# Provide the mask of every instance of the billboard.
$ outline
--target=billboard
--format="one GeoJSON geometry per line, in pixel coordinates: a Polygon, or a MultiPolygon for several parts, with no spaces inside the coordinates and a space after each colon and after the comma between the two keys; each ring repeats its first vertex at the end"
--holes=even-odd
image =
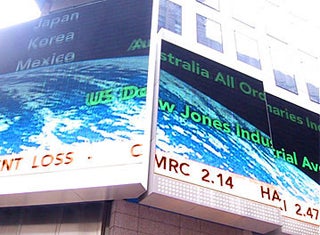
{"type": "Polygon", "coordinates": [[[144,0],[139,4],[126,0],[104,1],[58,12],[28,23],[0,31],[0,97],[1,101],[0,114],[0,182],[2,186],[0,190],[1,206],[38,203],[45,203],[137,197],[145,191],[148,171],[148,158],[132,156],[132,146],[143,148],[136,143],[144,143],[146,115],[145,111],[149,45],[151,22],[151,1],[144,0]]]}
{"type": "MultiPolygon", "coordinates": [[[[204,205],[201,217],[207,208],[219,206],[220,211],[226,210],[233,200],[237,201],[231,211],[240,215],[249,217],[256,213],[248,206],[247,211],[241,211],[247,202],[252,205],[267,205],[256,219],[280,225],[283,217],[318,226],[320,222],[319,207],[320,202],[319,171],[319,115],[284,101],[265,93],[262,82],[185,49],[163,40],[161,44],[159,86],[154,169],[154,182],[157,186],[151,186],[150,195],[155,192],[186,202],[192,203],[193,207],[183,209],[194,215],[191,211],[196,211],[197,205],[204,205]],[[220,199],[215,192],[221,192],[224,197],[223,206],[216,204],[220,199]],[[243,198],[245,203],[239,205],[238,198],[243,198]],[[276,217],[277,213],[281,216],[272,221],[271,217],[276,217]],[[161,181],[167,181],[167,186],[161,185],[161,181]],[[268,208],[275,208],[275,211],[267,212],[268,208]],[[178,185],[184,184],[185,190],[178,185]]],[[[264,231],[253,224],[251,229],[261,232],[270,232],[274,227],[264,231]]],[[[230,219],[215,218],[219,222],[230,222],[230,219]]],[[[145,201],[155,203],[147,197],[145,201]]]]}

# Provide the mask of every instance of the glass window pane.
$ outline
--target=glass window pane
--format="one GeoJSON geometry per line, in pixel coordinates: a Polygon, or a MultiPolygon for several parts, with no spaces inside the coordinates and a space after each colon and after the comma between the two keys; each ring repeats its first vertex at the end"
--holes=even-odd
{"type": "Polygon", "coordinates": [[[172,2],[168,0],[161,0],[160,3],[159,15],[158,30],[162,28],[164,28],[181,35],[182,29],[182,10],[181,6],[172,2]]]}
{"type": "Polygon", "coordinates": [[[205,17],[200,15],[197,15],[197,42],[207,46],[218,51],[223,52],[222,38],[221,29],[221,24],[205,17]]]}
{"type": "Polygon", "coordinates": [[[238,60],[253,66],[259,69],[261,69],[260,56],[259,57],[258,46],[257,41],[251,38],[250,38],[243,34],[236,32],[235,33],[236,44],[237,52],[237,58],[238,60]]]}
{"type": "Polygon", "coordinates": [[[307,83],[307,85],[309,96],[311,101],[318,103],[320,103],[320,92],[319,87],[314,86],[313,84],[307,83]]]}
{"type": "Polygon", "coordinates": [[[294,93],[297,94],[298,94],[298,92],[296,82],[294,76],[292,76],[288,74],[286,74],[279,70],[274,69],[273,72],[274,72],[275,80],[277,86],[294,93]]]}
{"type": "Polygon", "coordinates": [[[218,10],[220,9],[219,4],[219,0],[197,0],[197,2],[201,3],[213,9],[218,10]]]}
{"type": "Polygon", "coordinates": [[[279,42],[278,43],[273,45],[270,49],[272,62],[273,66],[273,70],[275,82],[277,86],[296,94],[298,94],[298,90],[297,88],[295,75],[293,71],[294,68],[293,63],[293,59],[291,55],[290,57],[290,53],[286,44],[279,42]]]}

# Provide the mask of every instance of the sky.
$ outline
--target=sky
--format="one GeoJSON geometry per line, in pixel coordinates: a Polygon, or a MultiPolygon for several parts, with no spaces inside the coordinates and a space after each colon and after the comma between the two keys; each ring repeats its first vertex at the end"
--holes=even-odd
{"type": "Polygon", "coordinates": [[[40,17],[41,13],[37,5],[34,0],[0,0],[0,29],[8,27],[16,24],[35,19],[39,17],[40,17]]]}

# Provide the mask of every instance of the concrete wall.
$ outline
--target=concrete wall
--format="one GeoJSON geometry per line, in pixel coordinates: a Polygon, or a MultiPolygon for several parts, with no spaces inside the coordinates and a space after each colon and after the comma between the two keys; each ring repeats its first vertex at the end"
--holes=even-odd
{"type": "Polygon", "coordinates": [[[142,205],[121,200],[122,201],[114,201],[112,205],[110,223],[109,235],[254,235],[250,232],[214,223],[198,219],[161,210],[142,205]]]}

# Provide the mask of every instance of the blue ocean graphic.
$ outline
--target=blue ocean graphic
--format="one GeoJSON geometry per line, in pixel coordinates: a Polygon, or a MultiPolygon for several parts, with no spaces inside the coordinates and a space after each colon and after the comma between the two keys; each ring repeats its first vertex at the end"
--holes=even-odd
{"type": "MultiPolygon", "coordinates": [[[[158,117],[157,142],[157,150],[165,152],[169,152],[177,156],[186,157],[192,160],[212,166],[250,178],[280,187],[283,191],[288,193],[302,201],[312,202],[317,206],[320,202],[320,194],[319,185],[296,167],[280,158],[276,159],[271,148],[265,147],[261,144],[260,145],[236,135],[235,131],[225,132],[201,123],[194,122],[190,119],[183,118],[180,113],[183,113],[186,105],[190,106],[192,110],[200,114],[204,114],[213,119],[217,119],[224,123],[228,123],[232,130],[234,130],[237,124],[248,131],[253,132],[257,130],[257,128],[219,103],[165,71],[161,71],[160,80],[159,99],[176,105],[173,112],[163,111],[159,110],[158,117]]],[[[260,133],[266,138],[269,138],[266,134],[260,133]]]]}
{"type": "Polygon", "coordinates": [[[133,139],[144,134],[145,97],[136,96],[133,87],[137,90],[142,87],[146,88],[147,76],[148,56],[140,56],[86,61],[40,68],[12,73],[0,76],[0,98],[1,102],[0,113],[0,156],[8,156],[25,152],[31,152],[35,149],[49,150],[64,145],[99,142],[104,141],[112,142],[133,139]],[[88,95],[107,90],[112,96],[112,100],[107,103],[97,103],[90,105],[86,100],[88,95]],[[122,98],[125,87],[130,97],[122,98]]]}

